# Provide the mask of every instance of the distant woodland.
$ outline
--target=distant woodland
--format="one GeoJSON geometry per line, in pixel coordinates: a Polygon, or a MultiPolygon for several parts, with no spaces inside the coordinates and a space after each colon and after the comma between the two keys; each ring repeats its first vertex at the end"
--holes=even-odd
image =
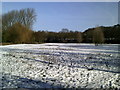
{"type": "Polygon", "coordinates": [[[35,22],[36,18],[35,10],[30,8],[26,8],[28,9],[24,9],[17,11],[19,10],[14,10],[7,13],[3,15],[2,16],[2,42],[5,43],[12,43],[10,44],[16,43],[14,44],[23,43],[95,43],[96,45],[98,44],[109,43],[116,44],[120,44],[120,26],[119,24],[112,26],[106,26],[108,27],[103,26],[99,26],[92,28],[90,28],[86,30],[83,32],[78,31],[70,30],[66,28],[61,29],[61,31],[59,32],[53,32],[41,30],[35,31],[32,30],[33,23],[35,22]]]}

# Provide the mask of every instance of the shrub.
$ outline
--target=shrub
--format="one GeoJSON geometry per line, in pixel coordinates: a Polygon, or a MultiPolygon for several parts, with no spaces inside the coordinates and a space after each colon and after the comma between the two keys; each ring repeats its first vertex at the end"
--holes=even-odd
{"type": "Polygon", "coordinates": [[[32,30],[30,30],[26,27],[19,23],[15,23],[13,26],[9,27],[5,34],[5,35],[7,42],[18,43],[29,43],[33,41],[31,41],[32,39],[32,30]]]}

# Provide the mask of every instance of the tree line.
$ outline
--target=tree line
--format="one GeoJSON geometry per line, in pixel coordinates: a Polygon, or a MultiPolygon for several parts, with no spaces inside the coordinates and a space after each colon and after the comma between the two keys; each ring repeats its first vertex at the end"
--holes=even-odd
{"type": "Polygon", "coordinates": [[[33,31],[32,28],[34,21],[35,23],[36,17],[35,10],[31,8],[27,8],[27,9],[18,10],[14,10],[2,15],[2,42],[5,43],[95,43],[95,45],[96,45],[104,43],[119,43],[120,45],[120,26],[119,24],[112,26],[105,27],[103,26],[99,26],[94,28],[90,28],[86,30],[83,32],[77,31],[73,31],[66,28],[64,28],[59,32],[41,31],[42,30],[37,31],[33,31]]]}
{"type": "Polygon", "coordinates": [[[69,31],[68,29],[63,29],[59,32],[55,32],[41,31],[34,32],[35,43],[36,42],[41,43],[39,42],[50,43],[75,43],[76,42],[77,43],[82,42],[82,33],[77,31],[73,32],[75,31],[69,31]],[[68,30],[67,32],[63,31],[65,30],[68,30]]]}
{"type": "Polygon", "coordinates": [[[97,27],[93,28],[90,28],[84,31],[83,34],[83,38],[84,38],[83,42],[87,43],[91,43],[95,42],[94,39],[96,39],[96,42],[101,43],[107,43],[116,44],[120,44],[120,24],[116,24],[118,25],[110,26],[106,26],[108,27],[102,26],[97,27]]]}

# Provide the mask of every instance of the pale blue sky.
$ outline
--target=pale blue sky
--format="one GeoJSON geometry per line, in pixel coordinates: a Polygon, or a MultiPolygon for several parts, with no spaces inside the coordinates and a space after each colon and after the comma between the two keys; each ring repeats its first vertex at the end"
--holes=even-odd
{"type": "Polygon", "coordinates": [[[37,21],[34,23],[33,30],[42,30],[55,31],[59,31],[63,28],[67,28],[74,31],[75,30],[79,31],[83,31],[89,28],[90,28],[94,27],[98,25],[109,26],[114,25],[118,23],[118,3],[116,2],[19,2],[13,3],[15,2],[4,2],[3,1],[2,6],[3,13],[5,13],[12,10],[19,10],[25,8],[34,8],[36,12],[37,16],[37,21]]]}

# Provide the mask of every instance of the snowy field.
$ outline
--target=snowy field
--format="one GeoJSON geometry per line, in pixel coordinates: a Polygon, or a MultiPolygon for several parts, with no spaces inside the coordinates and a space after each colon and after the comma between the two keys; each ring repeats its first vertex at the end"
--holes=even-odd
{"type": "Polygon", "coordinates": [[[120,53],[118,50],[118,46],[120,45],[114,44],[107,44],[96,46],[93,44],[78,44],[72,43],[68,44],[62,43],[47,43],[43,44],[20,44],[12,45],[0,46],[1,72],[1,82],[0,86],[3,88],[116,88],[120,89],[120,53]]]}

